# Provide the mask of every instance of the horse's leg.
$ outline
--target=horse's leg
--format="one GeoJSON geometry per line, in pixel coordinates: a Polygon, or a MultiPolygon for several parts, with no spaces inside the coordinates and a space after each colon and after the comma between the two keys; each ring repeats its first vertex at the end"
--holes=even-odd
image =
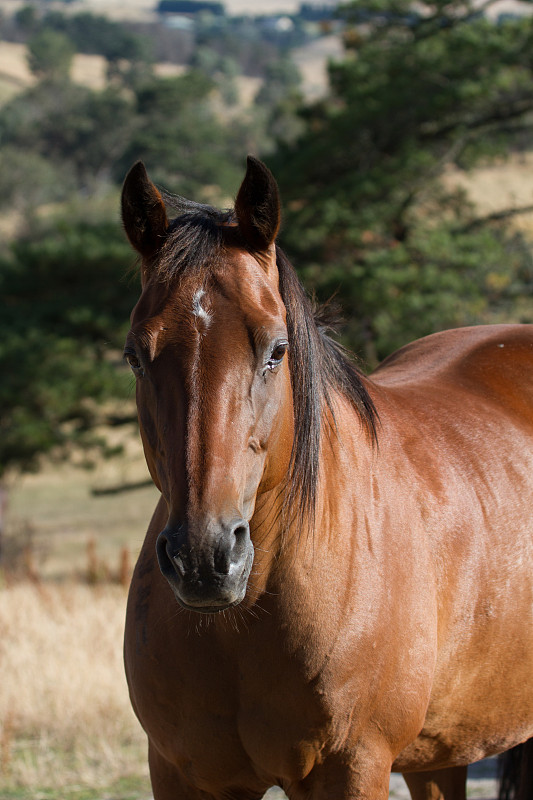
{"type": "Polygon", "coordinates": [[[218,800],[222,797],[226,800],[261,800],[263,793],[258,794],[256,790],[238,789],[240,788],[225,789],[218,793],[213,794],[199,790],[185,783],[176,768],[159,754],[156,749],[149,745],[149,759],[150,775],[154,800],[218,800]]]}
{"type": "Polygon", "coordinates": [[[440,770],[403,774],[413,800],[465,800],[466,792],[467,766],[459,766],[440,770]]]}
{"type": "Polygon", "coordinates": [[[152,788],[154,800],[199,800],[205,796],[197,792],[192,788],[184,785],[179,773],[173,765],[161,756],[153,746],[149,744],[149,751],[148,756],[152,788]]]}
{"type": "Polygon", "coordinates": [[[498,796],[499,800],[531,800],[533,796],[533,739],[530,739],[500,755],[500,784],[498,796]]]}
{"type": "Polygon", "coordinates": [[[300,781],[282,783],[289,800],[361,800],[388,800],[391,762],[389,754],[371,753],[367,751],[365,754],[359,752],[355,758],[349,754],[336,753],[327,757],[322,763],[315,766],[306,778],[300,781]]]}
{"type": "Polygon", "coordinates": [[[520,781],[520,790],[518,796],[519,800],[527,800],[527,798],[531,799],[533,796],[533,738],[526,741],[523,745],[523,754],[520,781]]]}

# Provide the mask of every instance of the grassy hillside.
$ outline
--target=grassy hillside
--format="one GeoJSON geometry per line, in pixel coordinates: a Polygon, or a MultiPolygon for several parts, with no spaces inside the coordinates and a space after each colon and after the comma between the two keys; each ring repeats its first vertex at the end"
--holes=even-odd
{"type": "MultiPolygon", "coordinates": [[[[0,103],[4,102],[19,91],[34,84],[36,79],[30,72],[27,61],[27,47],[23,44],[4,41],[0,41],[0,103]]],[[[72,68],[72,78],[74,82],[82,84],[94,89],[102,89],[106,84],[106,61],[102,56],[78,54],[74,58],[72,68]]]]}

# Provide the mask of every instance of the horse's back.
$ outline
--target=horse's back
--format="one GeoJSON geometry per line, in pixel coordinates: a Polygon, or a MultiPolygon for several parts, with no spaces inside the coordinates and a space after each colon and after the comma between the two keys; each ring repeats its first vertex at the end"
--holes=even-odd
{"type": "Polygon", "coordinates": [[[387,358],[371,376],[373,384],[386,389],[426,394],[432,390],[438,392],[446,390],[459,397],[469,395],[487,403],[495,403],[515,411],[529,418],[533,417],[533,325],[491,325],[454,329],[431,335],[405,346],[387,358]]]}

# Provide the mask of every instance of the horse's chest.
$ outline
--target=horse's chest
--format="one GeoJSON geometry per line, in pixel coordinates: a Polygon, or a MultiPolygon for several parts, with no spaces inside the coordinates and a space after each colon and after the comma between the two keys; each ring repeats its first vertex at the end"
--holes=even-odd
{"type": "Polygon", "coordinates": [[[308,683],[287,667],[283,680],[275,683],[267,681],[263,692],[257,691],[253,681],[242,680],[240,691],[240,701],[238,715],[238,729],[240,741],[252,763],[259,765],[273,779],[300,780],[307,775],[318,760],[331,734],[331,715],[322,695],[313,684],[308,683]]]}
{"type": "Polygon", "coordinates": [[[286,661],[278,651],[269,657],[232,659],[219,653],[200,653],[185,642],[181,658],[176,659],[172,671],[160,662],[157,668],[152,659],[151,674],[159,677],[148,694],[144,682],[142,706],[137,710],[150,738],[169,761],[176,764],[189,781],[200,788],[220,786],[263,784],[267,786],[282,779],[299,780],[308,774],[320,756],[329,733],[330,719],[320,692],[303,679],[297,668],[286,661]]]}

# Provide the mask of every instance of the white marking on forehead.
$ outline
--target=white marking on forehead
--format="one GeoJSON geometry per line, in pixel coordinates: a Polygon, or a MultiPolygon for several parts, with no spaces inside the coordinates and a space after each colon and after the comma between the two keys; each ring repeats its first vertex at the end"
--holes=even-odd
{"type": "Polygon", "coordinates": [[[204,296],[206,294],[204,289],[200,288],[195,293],[193,297],[192,309],[193,313],[198,319],[202,320],[207,327],[211,321],[211,317],[209,313],[203,308],[201,303],[204,296]]]}

